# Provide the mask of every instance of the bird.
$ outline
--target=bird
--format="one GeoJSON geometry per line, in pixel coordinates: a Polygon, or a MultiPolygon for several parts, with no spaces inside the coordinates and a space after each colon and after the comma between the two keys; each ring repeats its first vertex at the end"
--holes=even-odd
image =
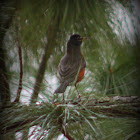
{"type": "Polygon", "coordinates": [[[81,47],[82,43],[86,38],[87,37],[82,37],[78,34],[74,34],[72,35],[71,35],[67,43],[67,49],[65,54],[60,61],[59,65],[58,66],[58,73],[60,84],[54,92],[55,93],[64,93],[67,87],[73,84],[75,85],[75,86],[77,90],[77,83],[79,83],[84,77],[86,65],[86,61],[83,55],[82,56],[81,47]]]}

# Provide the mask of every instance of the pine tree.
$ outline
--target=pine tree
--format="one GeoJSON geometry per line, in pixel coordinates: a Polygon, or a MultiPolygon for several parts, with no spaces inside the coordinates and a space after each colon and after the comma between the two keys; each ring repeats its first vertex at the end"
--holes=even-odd
{"type": "Polygon", "coordinates": [[[79,140],[83,139],[87,140],[100,139],[125,139],[138,138],[138,133],[140,133],[139,117],[140,98],[138,94],[140,77],[138,73],[139,71],[139,26],[140,22],[137,10],[138,1],[123,1],[73,0],[43,0],[39,1],[35,0],[15,1],[7,1],[0,2],[1,9],[0,58],[0,75],[1,127],[1,139],[16,139],[21,135],[22,139],[60,139],[79,140]],[[81,95],[81,101],[77,95],[77,90],[72,86],[66,89],[64,102],[62,95],[53,95],[54,84],[50,82],[53,77],[57,77],[56,73],[58,64],[66,49],[66,43],[69,37],[72,33],[78,33],[83,36],[87,36],[87,41],[85,41],[82,47],[82,51],[86,59],[87,63],[86,73],[85,77],[78,86],[78,90],[81,95]]]}

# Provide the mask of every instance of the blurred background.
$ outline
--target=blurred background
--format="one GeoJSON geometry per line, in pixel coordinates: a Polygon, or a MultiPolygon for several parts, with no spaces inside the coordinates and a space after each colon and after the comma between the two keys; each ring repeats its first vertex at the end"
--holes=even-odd
{"type": "MultiPolygon", "coordinates": [[[[139,72],[139,62],[140,58],[139,54],[140,34],[140,14],[139,16],[140,9],[139,0],[100,0],[102,1],[94,0],[89,1],[87,0],[30,0],[25,0],[23,1],[9,1],[1,3],[2,8],[1,13],[2,24],[1,28],[5,28],[5,23],[8,21],[10,25],[5,31],[3,42],[3,47],[5,51],[5,59],[4,61],[7,69],[7,73],[9,81],[9,95],[12,102],[16,98],[20,74],[20,63],[18,49],[19,43],[22,51],[23,78],[22,81],[22,89],[20,97],[20,103],[23,104],[29,105],[35,97],[35,87],[39,86],[38,95],[36,98],[38,105],[43,101],[47,102],[51,102],[54,90],[56,89],[59,84],[59,80],[57,76],[57,70],[60,60],[66,52],[66,45],[70,35],[77,33],[83,36],[87,37],[87,39],[82,45],[82,52],[87,62],[87,65],[85,77],[78,85],[78,90],[82,97],[80,98],[103,98],[117,95],[122,96],[139,95],[139,83],[140,79],[139,72]]],[[[126,138],[137,130],[136,120],[108,120],[98,122],[102,133],[102,139],[117,140],[126,138]]],[[[76,92],[74,87],[68,87],[65,94],[69,99],[73,99],[77,97],[76,92]]],[[[65,139],[61,134],[58,139],[65,139]]],[[[58,100],[62,100],[61,95],[58,100]]],[[[93,139],[91,138],[87,136],[87,139],[93,139]]]]}

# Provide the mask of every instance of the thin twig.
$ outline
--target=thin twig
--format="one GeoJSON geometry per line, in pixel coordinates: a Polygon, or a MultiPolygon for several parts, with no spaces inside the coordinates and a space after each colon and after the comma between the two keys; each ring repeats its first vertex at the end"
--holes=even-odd
{"type": "Polygon", "coordinates": [[[19,103],[21,93],[22,87],[22,82],[23,72],[22,59],[22,52],[20,43],[19,38],[17,38],[18,46],[17,44],[19,51],[18,52],[19,56],[20,66],[20,75],[19,84],[17,92],[17,94],[16,98],[14,102],[19,103]]]}

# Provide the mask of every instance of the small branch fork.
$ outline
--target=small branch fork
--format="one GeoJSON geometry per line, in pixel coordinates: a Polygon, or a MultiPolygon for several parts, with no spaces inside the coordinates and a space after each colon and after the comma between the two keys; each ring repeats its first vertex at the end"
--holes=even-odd
{"type": "Polygon", "coordinates": [[[18,50],[20,65],[20,72],[19,85],[18,87],[17,94],[16,98],[14,102],[19,103],[21,93],[22,87],[22,82],[23,72],[22,59],[22,52],[20,42],[18,37],[17,36],[17,40],[18,46],[17,44],[18,48],[18,50]]]}

